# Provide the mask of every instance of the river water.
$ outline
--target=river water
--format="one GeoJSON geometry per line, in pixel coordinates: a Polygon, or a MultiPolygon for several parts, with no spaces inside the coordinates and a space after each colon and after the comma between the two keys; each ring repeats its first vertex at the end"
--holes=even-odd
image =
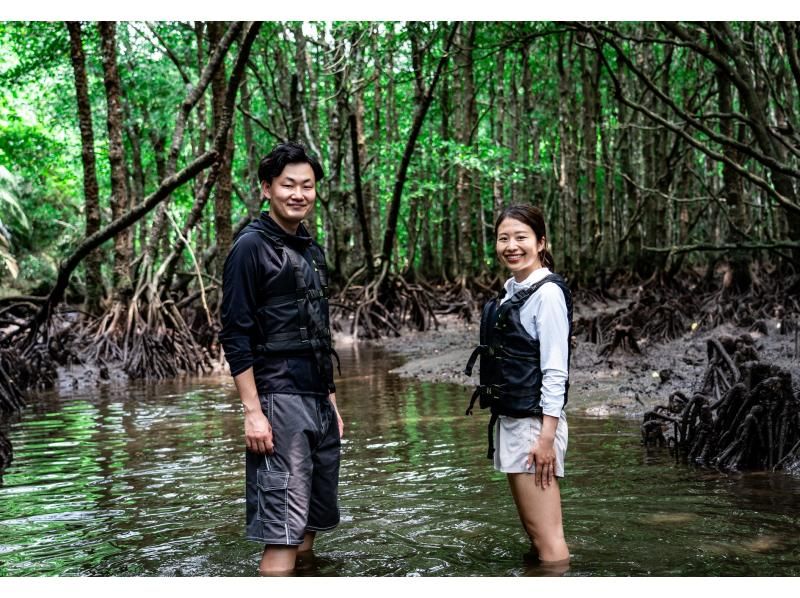
{"type": "MultiPolygon", "coordinates": [[[[343,378],[337,381],[337,396],[346,424],[340,485],[341,524],[336,531],[318,535],[314,557],[301,562],[298,575],[332,576],[611,575],[800,575],[800,477],[775,472],[730,476],[675,465],[666,452],[641,448],[637,420],[581,418],[568,410],[570,433],[566,478],[562,482],[563,521],[572,559],[568,570],[552,571],[524,561],[528,540],[518,520],[504,476],[493,471],[485,453],[487,415],[463,416],[470,391],[455,385],[421,383],[385,373],[400,361],[375,349],[341,349],[343,378]]],[[[241,407],[229,377],[158,385],[138,385],[64,397],[52,392],[37,398],[17,422],[5,425],[16,455],[0,486],[0,576],[78,575],[254,576],[262,546],[243,539],[244,471],[241,407]]]]}

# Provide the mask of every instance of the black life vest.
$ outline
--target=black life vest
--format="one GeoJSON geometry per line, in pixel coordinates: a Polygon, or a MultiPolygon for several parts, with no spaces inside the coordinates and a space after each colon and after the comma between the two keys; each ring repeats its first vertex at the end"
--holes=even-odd
{"type": "MultiPolygon", "coordinates": [[[[477,399],[481,409],[489,408],[492,413],[488,429],[489,450],[487,457],[492,459],[494,451],[493,429],[499,415],[521,418],[542,415],[540,403],[542,383],[539,340],[532,338],[525,329],[520,318],[520,311],[525,302],[547,282],[553,282],[562,290],[566,304],[569,324],[568,351],[568,364],[571,351],[569,344],[572,334],[572,323],[573,307],[571,293],[565,281],[559,276],[551,273],[541,280],[520,291],[501,305],[500,301],[505,295],[505,290],[497,297],[487,302],[483,309],[480,324],[480,343],[472,353],[465,368],[465,374],[470,377],[477,358],[481,358],[479,383],[471,398],[466,414],[470,416],[477,399]]],[[[565,387],[564,405],[567,403],[569,384],[568,380],[565,387]]]]}
{"type": "Polygon", "coordinates": [[[320,374],[324,380],[333,380],[331,359],[327,355],[335,356],[340,375],[339,358],[332,346],[328,302],[328,273],[325,259],[320,247],[312,241],[307,248],[312,256],[313,271],[311,275],[314,284],[310,289],[304,273],[312,269],[301,253],[283,241],[280,237],[260,229],[256,229],[274,248],[284,256],[282,270],[275,279],[276,283],[270,285],[262,304],[257,308],[255,316],[258,334],[253,350],[264,355],[281,356],[288,354],[310,354],[314,356],[320,374]],[[290,268],[293,274],[289,277],[282,271],[290,268]],[[293,284],[286,282],[293,279],[293,284]]]}

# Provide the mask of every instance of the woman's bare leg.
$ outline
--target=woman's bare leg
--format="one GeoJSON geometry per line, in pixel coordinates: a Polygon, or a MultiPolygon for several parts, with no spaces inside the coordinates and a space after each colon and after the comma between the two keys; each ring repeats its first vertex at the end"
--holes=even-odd
{"type": "Polygon", "coordinates": [[[541,562],[552,562],[569,561],[569,552],[564,537],[562,519],[560,493],[557,479],[549,486],[544,489],[535,485],[535,476],[528,473],[509,473],[508,479],[520,518],[526,531],[533,542],[533,547],[538,553],[541,562]]]}

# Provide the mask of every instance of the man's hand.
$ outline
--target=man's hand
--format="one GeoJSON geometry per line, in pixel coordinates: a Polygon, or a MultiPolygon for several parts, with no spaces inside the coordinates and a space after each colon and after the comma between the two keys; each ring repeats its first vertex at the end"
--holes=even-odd
{"type": "Polygon", "coordinates": [[[339,413],[336,401],[336,397],[335,393],[329,393],[329,399],[333,407],[336,414],[337,422],[340,438],[341,439],[343,437],[344,427],[343,421],[339,413]]]}
{"type": "Polygon", "coordinates": [[[260,410],[256,412],[245,414],[244,422],[245,436],[247,448],[252,452],[260,454],[272,454],[274,450],[272,430],[271,426],[266,416],[260,410]]]}
{"type": "Polygon", "coordinates": [[[244,425],[246,445],[249,451],[260,454],[273,454],[274,448],[271,425],[262,409],[254,378],[252,367],[234,377],[235,384],[244,408],[244,425]]]}

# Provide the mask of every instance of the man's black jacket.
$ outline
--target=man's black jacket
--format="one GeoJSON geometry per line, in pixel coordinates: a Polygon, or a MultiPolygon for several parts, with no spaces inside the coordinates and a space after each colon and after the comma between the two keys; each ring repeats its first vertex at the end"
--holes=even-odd
{"type": "Polygon", "coordinates": [[[313,353],[278,356],[255,353],[251,348],[260,343],[254,314],[263,301],[270,285],[280,284],[293,289],[295,284],[290,270],[284,267],[283,251],[274,247],[258,230],[280,238],[283,243],[301,253],[310,267],[304,272],[308,288],[314,288],[312,258],[308,249],[313,242],[304,226],[300,224],[296,235],[287,234],[266,212],[262,212],[259,218],[250,223],[237,237],[225,262],[223,275],[222,328],[219,337],[233,377],[253,366],[258,393],[288,393],[308,395],[325,395],[335,390],[333,380],[322,380],[313,353]],[[289,280],[278,280],[279,275],[285,276],[288,272],[289,280]]]}

